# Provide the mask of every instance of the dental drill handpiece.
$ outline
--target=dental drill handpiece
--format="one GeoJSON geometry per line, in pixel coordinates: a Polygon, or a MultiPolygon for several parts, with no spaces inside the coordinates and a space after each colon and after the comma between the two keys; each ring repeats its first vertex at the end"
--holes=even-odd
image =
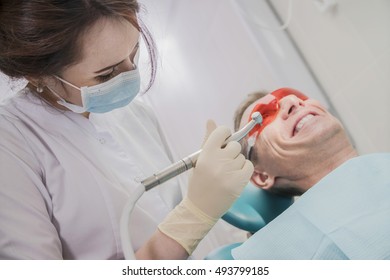
{"type": "MultiPolygon", "coordinates": [[[[200,150],[186,157],[171,165],[157,173],[141,181],[142,185],[144,186],[146,191],[147,191],[160,184],[190,169],[195,166],[197,160],[202,150],[200,150]]],[[[247,135],[253,128],[257,124],[261,124],[263,120],[262,115],[258,112],[254,112],[251,117],[253,119],[241,129],[226,139],[222,147],[226,146],[228,142],[235,141],[239,141],[247,135]]]]}

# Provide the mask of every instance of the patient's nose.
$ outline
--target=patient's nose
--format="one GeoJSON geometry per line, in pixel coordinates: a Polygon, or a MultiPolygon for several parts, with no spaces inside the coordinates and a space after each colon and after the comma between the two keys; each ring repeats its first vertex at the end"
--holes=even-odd
{"type": "Polygon", "coordinates": [[[294,115],[300,108],[304,106],[304,102],[296,96],[294,95],[288,95],[280,100],[279,102],[281,114],[282,119],[286,120],[287,119],[292,115],[294,115]]]}

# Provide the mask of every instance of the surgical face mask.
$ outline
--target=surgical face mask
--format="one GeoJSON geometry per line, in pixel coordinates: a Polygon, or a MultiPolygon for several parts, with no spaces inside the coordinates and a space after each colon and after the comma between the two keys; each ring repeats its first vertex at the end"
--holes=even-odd
{"type": "Polygon", "coordinates": [[[89,112],[96,113],[103,113],[111,111],[115,109],[123,107],[129,104],[137,95],[140,89],[140,76],[138,68],[133,70],[121,73],[108,81],[92,86],[85,86],[80,88],[57,76],[55,76],[56,78],[70,86],[81,91],[82,107],[68,102],[58,95],[55,91],[51,90],[60,100],[56,102],[74,112],[79,113],[89,112]]]}

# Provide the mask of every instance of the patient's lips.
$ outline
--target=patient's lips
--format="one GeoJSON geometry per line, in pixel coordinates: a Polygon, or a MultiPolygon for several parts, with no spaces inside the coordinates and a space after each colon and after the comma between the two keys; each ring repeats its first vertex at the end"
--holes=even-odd
{"type": "Polygon", "coordinates": [[[295,136],[309,120],[313,118],[314,116],[313,114],[309,113],[309,114],[303,117],[296,125],[294,129],[293,135],[295,136]]]}

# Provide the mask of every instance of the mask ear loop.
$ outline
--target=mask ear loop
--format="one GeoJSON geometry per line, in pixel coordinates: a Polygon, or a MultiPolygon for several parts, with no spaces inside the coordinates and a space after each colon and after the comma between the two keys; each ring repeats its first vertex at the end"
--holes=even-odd
{"type": "MultiPolygon", "coordinates": [[[[56,97],[60,99],[57,103],[62,106],[63,106],[72,111],[80,114],[86,112],[86,111],[83,107],[69,103],[55,91],[55,90],[48,86],[46,86],[56,97]]],[[[54,77],[67,84],[81,91],[82,90],[61,78],[56,75],[53,75],[54,77]]]]}
{"type": "Polygon", "coordinates": [[[53,75],[54,77],[66,84],[80,91],[81,91],[81,88],[78,87],[67,81],[56,75],[53,75]]]}

